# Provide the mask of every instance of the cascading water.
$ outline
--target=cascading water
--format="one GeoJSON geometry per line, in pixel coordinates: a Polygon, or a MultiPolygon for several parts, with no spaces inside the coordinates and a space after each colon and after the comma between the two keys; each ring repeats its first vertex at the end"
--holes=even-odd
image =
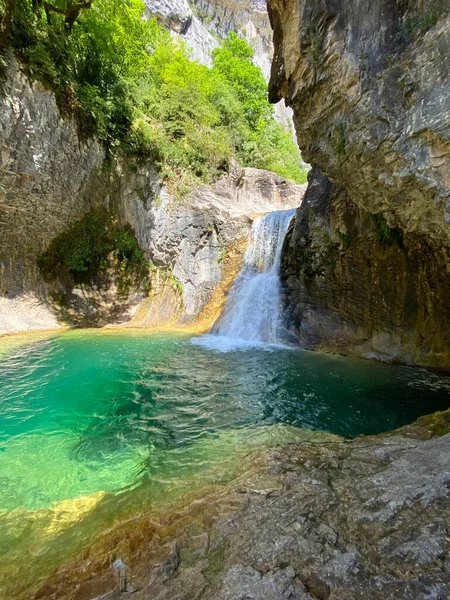
{"type": "Polygon", "coordinates": [[[280,341],[281,320],[281,293],[280,268],[282,247],[290,223],[295,213],[295,209],[271,212],[255,220],[252,229],[248,248],[245,255],[243,268],[232,289],[223,314],[211,332],[227,338],[239,339],[251,342],[276,343],[280,341]]]}

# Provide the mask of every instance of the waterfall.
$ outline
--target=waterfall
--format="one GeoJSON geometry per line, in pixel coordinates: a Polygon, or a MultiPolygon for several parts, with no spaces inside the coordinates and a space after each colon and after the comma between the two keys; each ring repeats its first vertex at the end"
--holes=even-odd
{"type": "Polygon", "coordinates": [[[256,219],[253,224],[248,247],[244,257],[244,263],[240,274],[234,284],[222,315],[211,333],[224,337],[244,340],[250,342],[277,343],[281,340],[281,331],[282,319],[280,269],[282,247],[290,223],[295,213],[295,209],[272,212],[256,219]]]}

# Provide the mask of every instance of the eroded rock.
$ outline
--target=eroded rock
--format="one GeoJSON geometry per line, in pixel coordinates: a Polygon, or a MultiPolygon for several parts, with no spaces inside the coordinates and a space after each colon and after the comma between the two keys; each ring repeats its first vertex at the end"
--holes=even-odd
{"type": "Polygon", "coordinates": [[[295,333],[303,344],[375,358],[449,367],[450,314],[448,310],[450,229],[449,224],[450,181],[448,177],[450,158],[448,141],[450,129],[449,74],[450,21],[447,3],[433,0],[398,3],[375,1],[362,10],[359,1],[269,0],[269,10],[274,31],[275,49],[270,88],[272,101],[284,97],[294,111],[298,140],[304,157],[316,170],[311,176],[309,193],[286,246],[284,271],[287,290],[287,305],[295,333]]]}
{"type": "MultiPolygon", "coordinates": [[[[264,457],[254,456],[254,466],[235,482],[199,495],[196,500],[177,512],[147,522],[144,514],[110,533],[111,544],[103,536],[77,566],[64,567],[48,583],[61,600],[90,597],[87,592],[92,586],[109,585],[107,555],[120,546],[132,573],[133,598],[140,600],[151,598],[255,600],[363,600],[405,600],[446,599],[450,593],[449,551],[450,509],[450,435],[423,440],[428,434],[424,427],[410,426],[396,433],[325,443],[307,443],[268,451],[264,457]]],[[[38,591],[32,598],[42,598],[38,591]]]]}

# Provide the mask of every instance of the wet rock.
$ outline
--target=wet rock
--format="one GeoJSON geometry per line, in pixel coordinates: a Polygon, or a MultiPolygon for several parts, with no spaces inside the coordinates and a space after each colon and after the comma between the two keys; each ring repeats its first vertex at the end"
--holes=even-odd
{"type": "Polygon", "coordinates": [[[117,559],[113,561],[112,566],[113,570],[116,572],[117,578],[117,591],[123,593],[123,592],[130,593],[134,591],[130,583],[130,575],[128,567],[123,563],[121,559],[117,559]]]}
{"type": "Polygon", "coordinates": [[[214,600],[235,600],[238,598],[248,600],[310,600],[311,596],[304,591],[304,587],[299,583],[295,583],[295,573],[293,569],[289,567],[275,572],[270,572],[263,575],[250,567],[241,565],[234,565],[224,576],[223,584],[218,595],[214,597],[214,600]]]}
{"type": "MultiPolygon", "coordinates": [[[[415,424],[395,434],[359,438],[351,441],[335,441],[282,448],[254,458],[256,467],[227,486],[217,486],[201,495],[197,501],[162,519],[160,526],[151,518],[147,537],[145,514],[109,534],[114,543],[103,537],[103,544],[110,553],[121,538],[135,541],[127,563],[132,573],[133,598],[187,599],[200,597],[208,600],[233,599],[366,600],[411,600],[446,599],[450,593],[450,517],[450,434],[425,440],[423,428],[415,424]],[[289,489],[281,488],[287,472],[291,475],[289,489]],[[283,492],[275,497],[266,491],[275,489],[283,492]]],[[[100,589],[107,571],[101,566],[106,559],[94,543],[91,553],[79,567],[71,565],[49,580],[43,589],[58,590],[58,600],[69,600],[71,581],[77,582],[81,595],[84,589],[100,589]]],[[[105,579],[105,592],[111,589],[110,581],[105,579]]]]}
{"type": "Polygon", "coordinates": [[[168,558],[162,562],[152,566],[150,573],[150,582],[155,582],[164,583],[173,577],[179,567],[180,561],[180,551],[178,542],[175,542],[170,550],[168,558]]]}

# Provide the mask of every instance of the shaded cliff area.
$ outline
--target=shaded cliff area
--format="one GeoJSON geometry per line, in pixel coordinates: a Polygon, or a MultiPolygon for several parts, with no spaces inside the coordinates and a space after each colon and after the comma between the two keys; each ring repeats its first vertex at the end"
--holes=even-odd
{"type": "Polygon", "coordinates": [[[305,159],[313,166],[307,195],[285,246],[283,271],[287,295],[286,302],[293,332],[306,345],[359,355],[449,368],[450,364],[450,313],[447,299],[450,289],[450,206],[449,153],[450,115],[449,75],[450,21],[447,2],[431,1],[373,2],[363,8],[359,2],[291,0],[287,2],[269,0],[269,11],[274,31],[275,51],[270,87],[272,102],[283,96],[294,111],[299,144],[305,159]]]}

